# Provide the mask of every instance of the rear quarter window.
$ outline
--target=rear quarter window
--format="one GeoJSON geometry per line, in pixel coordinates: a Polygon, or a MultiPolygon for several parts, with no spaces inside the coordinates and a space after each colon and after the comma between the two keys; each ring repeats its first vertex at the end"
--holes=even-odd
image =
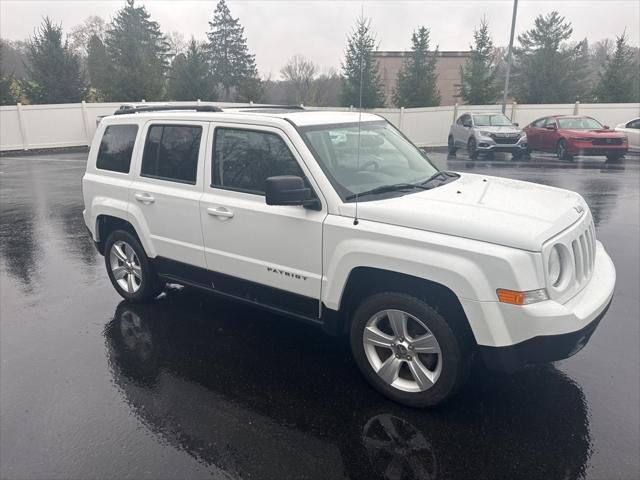
{"type": "Polygon", "coordinates": [[[138,125],[111,125],[106,127],[99,148],[96,164],[96,168],[98,169],[122,173],[128,173],[130,169],[131,159],[138,129],[138,125]]]}

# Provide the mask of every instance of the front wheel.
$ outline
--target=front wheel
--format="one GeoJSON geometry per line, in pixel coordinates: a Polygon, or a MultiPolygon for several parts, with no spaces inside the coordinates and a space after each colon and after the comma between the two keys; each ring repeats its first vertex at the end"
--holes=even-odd
{"type": "Polygon", "coordinates": [[[443,317],[423,301],[406,294],[386,292],[372,295],[357,308],[352,321],[350,339],[352,351],[356,362],[366,379],[381,393],[397,402],[414,407],[432,406],[447,400],[466,379],[470,361],[458,339],[443,317]]]}
{"type": "Polygon", "coordinates": [[[149,261],[142,246],[136,237],[124,230],[116,230],[108,236],[105,246],[105,263],[109,277],[115,289],[123,298],[132,302],[141,302],[148,301],[156,297],[162,290],[164,286],[160,281],[149,261]]]}
{"type": "Polygon", "coordinates": [[[569,153],[567,145],[566,140],[562,139],[558,142],[557,147],[557,151],[556,149],[557,157],[561,160],[573,160],[573,156],[569,153]]]}
{"type": "Polygon", "coordinates": [[[617,154],[612,154],[606,155],[607,161],[613,162],[621,160],[624,156],[624,154],[620,154],[616,153],[617,154]]]}
{"type": "Polygon", "coordinates": [[[467,148],[469,157],[473,159],[477,159],[478,155],[475,137],[471,137],[468,142],[468,144],[467,148]]]}

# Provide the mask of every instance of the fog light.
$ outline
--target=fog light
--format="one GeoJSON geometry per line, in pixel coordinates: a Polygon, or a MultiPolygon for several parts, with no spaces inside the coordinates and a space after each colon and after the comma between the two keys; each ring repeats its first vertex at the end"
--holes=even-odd
{"type": "Polygon", "coordinates": [[[526,305],[543,301],[548,300],[548,296],[546,290],[542,289],[527,291],[516,291],[504,289],[498,289],[496,290],[499,301],[505,303],[516,305],[526,305]]]}

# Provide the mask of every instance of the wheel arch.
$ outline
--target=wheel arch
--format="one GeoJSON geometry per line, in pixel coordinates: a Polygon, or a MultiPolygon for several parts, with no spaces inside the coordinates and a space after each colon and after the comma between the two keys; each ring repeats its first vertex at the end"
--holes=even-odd
{"type": "Polygon", "coordinates": [[[385,291],[390,291],[409,294],[426,302],[444,317],[456,334],[468,348],[475,347],[476,343],[474,334],[462,305],[457,295],[448,287],[440,283],[411,275],[372,267],[356,267],[350,273],[344,288],[340,304],[340,313],[344,323],[343,327],[345,332],[348,331],[353,313],[361,301],[368,296],[385,291]]]}
{"type": "Polygon", "coordinates": [[[96,217],[95,235],[95,239],[98,250],[103,256],[105,253],[105,248],[106,240],[113,231],[122,230],[129,232],[131,234],[142,244],[142,241],[135,228],[129,221],[117,216],[106,214],[101,214],[96,217]]]}

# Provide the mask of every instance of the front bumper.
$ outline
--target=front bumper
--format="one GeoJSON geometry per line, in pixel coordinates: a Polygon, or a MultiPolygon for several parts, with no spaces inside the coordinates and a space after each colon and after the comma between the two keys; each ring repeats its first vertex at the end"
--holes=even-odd
{"type": "Polygon", "coordinates": [[[498,143],[493,138],[481,136],[476,139],[476,148],[478,152],[495,152],[524,153],[527,149],[527,142],[526,138],[522,138],[514,143],[498,143]]]}
{"type": "Polygon", "coordinates": [[[573,141],[568,143],[567,148],[568,152],[572,155],[589,156],[623,155],[628,152],[628,144],[614,145],[594,145],[590,142],[577,142],[573,141]]]}
{"type": "Polygon", "coordinates": [[[603,311],[590,323],[582,329],[565,334],[541,336],[535,337],[515,345],[501,347],[479,346],[479,352],[488,369],[512,373],[522,369],[526,364],[551,362],[571,357],[584,347],[609,308],[611,301],[610,299],[603,311]]]}
{"type": "Polygon", "coordinates": [[[601,243],[597,241],[596,256],[593,274],[588,284],[575,296],[563,304],[550,300],[524,306],[511,305],[497,302],[482,302],[463,300],[462,303],[477,341],[480,353],[488,368],[509,372],[517,371],[529,363],[548,362],[567,358],[576,353],[585,346],[609,307],[615,286],[616,274],[614,265],[601,243]]]}

